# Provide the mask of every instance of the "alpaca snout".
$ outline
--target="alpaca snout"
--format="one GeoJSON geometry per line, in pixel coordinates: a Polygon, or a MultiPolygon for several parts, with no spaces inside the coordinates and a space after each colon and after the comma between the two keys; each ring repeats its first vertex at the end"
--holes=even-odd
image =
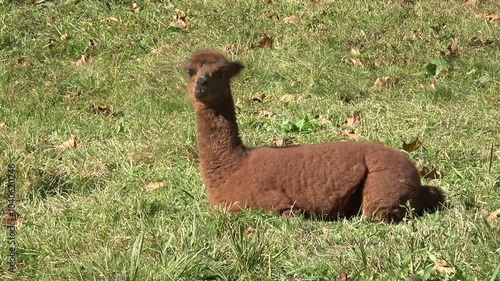
{"type": "Polygon", "coordinates": [[[196,81],[196,85],[195,94],[197,98],[200,98],[206,95],[208,91],[208,78],[206,77],[201,77],[196,81]]]}

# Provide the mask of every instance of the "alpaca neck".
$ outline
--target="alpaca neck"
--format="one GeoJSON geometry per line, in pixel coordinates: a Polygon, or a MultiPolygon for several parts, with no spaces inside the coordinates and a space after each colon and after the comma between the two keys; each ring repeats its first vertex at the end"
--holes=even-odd
{"type": "MultiPolygon", "coordinates": [[[[202,171],[204,173],[208,172],[212,175],[218,171],[225,173],[237,170],[245,152],[245,148],[241,140],[236,119],[235,107],[232,98],[228,98],[227,102],[220,104],[215,108],[204,105],[196,106],[197,130],[198,147],[202,171]]],[[[209,182],[210,187],[217,184],[214,182],[209,182]]]]}

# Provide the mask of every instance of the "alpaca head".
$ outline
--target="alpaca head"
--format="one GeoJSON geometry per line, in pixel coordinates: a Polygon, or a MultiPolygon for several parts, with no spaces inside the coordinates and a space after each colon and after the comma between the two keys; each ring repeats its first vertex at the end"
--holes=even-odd
{"type": "Polygon", "coordinates": [[[224,100],[227,100],[231,96],[230,87],[230,79],[239,73],[244,67],[240,62],[227,60],[223,54],[211,51],[203,51],[195,54],[188,62],[186,66],[190,79],[189,84],[189,97],[194,104],[201,103],[210,106],[214,106],[224,100]]]}

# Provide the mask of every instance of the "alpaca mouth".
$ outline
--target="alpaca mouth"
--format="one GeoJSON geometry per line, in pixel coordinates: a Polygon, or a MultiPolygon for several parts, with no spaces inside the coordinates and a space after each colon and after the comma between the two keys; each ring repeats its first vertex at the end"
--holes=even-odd
{"type": "Polygon", "coordinates": [[[200,86],[196,88],[195,95],[197,98],[201,98],[205,96],[208,92],[208,87],[206,86],[200,86]]]}

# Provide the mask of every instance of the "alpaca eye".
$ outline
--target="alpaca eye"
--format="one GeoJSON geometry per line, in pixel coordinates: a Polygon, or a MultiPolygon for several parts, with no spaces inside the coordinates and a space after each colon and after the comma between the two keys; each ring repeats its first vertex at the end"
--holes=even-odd
{"type": "Polygon", "coordinates": [[[196,73],[193,69],[188,69],[188,73],[189,77],[193,77],[196,73]]]}

